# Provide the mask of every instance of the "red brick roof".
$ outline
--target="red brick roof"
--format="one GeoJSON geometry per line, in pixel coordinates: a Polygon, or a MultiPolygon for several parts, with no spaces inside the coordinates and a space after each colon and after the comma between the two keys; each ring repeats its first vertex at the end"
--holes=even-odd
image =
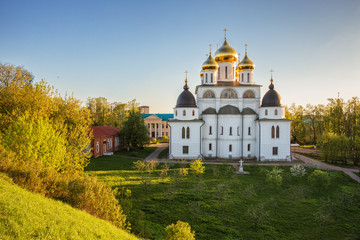
{"type": "Polygon", "coordinates": [[[92,126],[91,129],[93,133],[94,138],[98,138],[106,136],[114,136],[119,135],[120,131],[118,128],[111,126],[92,126]]]}

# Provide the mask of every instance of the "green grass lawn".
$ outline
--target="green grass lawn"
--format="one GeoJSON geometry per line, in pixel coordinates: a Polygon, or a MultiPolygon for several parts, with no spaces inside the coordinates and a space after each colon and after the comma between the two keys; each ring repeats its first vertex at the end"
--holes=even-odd
{"type": "Polygon", "coordinates": [[[0,239],[93,239],[123,239],[134,240],[138,238],[124,231],[117,228],[108,222],[97,218],[90,215],[85,212],[75,209],[59,201],[52,200],[41,195],[32,193],[2,179],[3,175],[0,178],[0,239]]]}
{"type": "Polygon", "coordinates": [[[178,173],[181,165],[176,164],[171,166],[167,177],[160,177],[161,165],[156,172],[149,175],[140,173],[132,168],[132,163],[137,160],[116,156],[93,159],[87,170],[114,188],[131,190],[131,197],[121,197],[121,203],[132,225],[133,232],[139,236],[154,239],[163,239],[165,227],[179,220],[188,222],[196,233],[196,239],[356,239],[360,237],[360,207],[359,197],[360,185],[341,172],[329,172],[331,179],[331,186],[323,190],[314,189],[308,184],[307,175],[300,179],[296,179],[289,174],[289,167],[284,167],[283,185],[277,189],[265,181],[265,170],[273,167],[247,166],[243,167],[251,175],[235,175],[233,167],[225,165],[206,165],[205,175],[198,177],[191,175],[182,178],[178,173]],[[255,218],[251,217],[251,212],[258,212],[256,216],[267,215],[259,225],[255,226],[255,218]],[[352,199],[349,195],[342,192],[354,193],[355,190],[358,195],[352,199]],[[150,185],[146,179],[151,179],[150,185]],[[103,162],[106,167],[101,168],[103,162]]]}
{"type": "Polygon", "coordinates": [[[160,159],[168,158],[169,151],[169,147],[168,147],[162,151],[158,156],[159,160],[160,159]]]}

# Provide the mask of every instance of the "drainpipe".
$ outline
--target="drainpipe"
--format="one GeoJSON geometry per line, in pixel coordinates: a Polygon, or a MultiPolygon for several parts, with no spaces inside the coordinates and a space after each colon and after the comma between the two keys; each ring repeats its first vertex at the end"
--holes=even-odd
{"type": "Polygon", "coordinates": [[[241,115],[242,121],[242,125],[241,140],[241,159],[242,159],[244,158],[243,153],[244,144],[243,146],[244,131],[244,121],[243,123],[244,119],[244,115],[241,115]]]}
{"type": "Polygon", "coordinates": [[[258,120],[259,130],[259,158],[258,158],[260,162],[262,160],[260,159],[261,153],[261,127],[260,120],[258,120]]]}
{"type": "Polygon", "coordinates": [[[218,112],[217,114],[217,121],[216,125],[217,123],[216,128],[216,157],[218,157],[218,112]]]}
{"type": "Polygon", "coordinates": [[[202,136],[201,134],[202,130],[201,132],[202,127],[205,123],[206,122],[202,121],[203,122],[201,126],[200,127],[200,155],[202,158],[203,160],[204,156],[202,154],[202,136]]]}

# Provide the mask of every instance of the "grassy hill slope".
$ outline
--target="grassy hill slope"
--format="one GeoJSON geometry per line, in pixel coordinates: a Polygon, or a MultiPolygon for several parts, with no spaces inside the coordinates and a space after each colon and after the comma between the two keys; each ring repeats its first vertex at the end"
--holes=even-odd
{"type": "Polygon", "coordinates": [[[122,230],[117,228],[108,222],[94,217],[82,211],[73,208],[59,201],[49,199],[41,195],[32,193],[4,180],[0,177],[0,239],[125,239],[134,240],[138,238],[122,230]]]}

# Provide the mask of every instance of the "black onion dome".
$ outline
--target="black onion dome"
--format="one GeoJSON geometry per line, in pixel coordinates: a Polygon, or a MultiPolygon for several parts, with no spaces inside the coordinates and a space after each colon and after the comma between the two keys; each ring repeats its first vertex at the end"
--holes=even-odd
{"type": "Polygon", "coordinates": [[[277,91],[274,90],[273,80],[271,78],[271,83],[269,87],[269,89],[262,99],[262,103],[261,107],[280,107],[281,105],[281,98],[277,91]]]}
{"type": "Polygon", "coordinates": [[[190,91],[188,91],[189,88],[187,84],[187,79],[185,82],[184,88],[183,86],[184,91],[180,94],[177,100],[176,108],[187,107],[197,107],[195,99],[193,95],[190,91]]]}

